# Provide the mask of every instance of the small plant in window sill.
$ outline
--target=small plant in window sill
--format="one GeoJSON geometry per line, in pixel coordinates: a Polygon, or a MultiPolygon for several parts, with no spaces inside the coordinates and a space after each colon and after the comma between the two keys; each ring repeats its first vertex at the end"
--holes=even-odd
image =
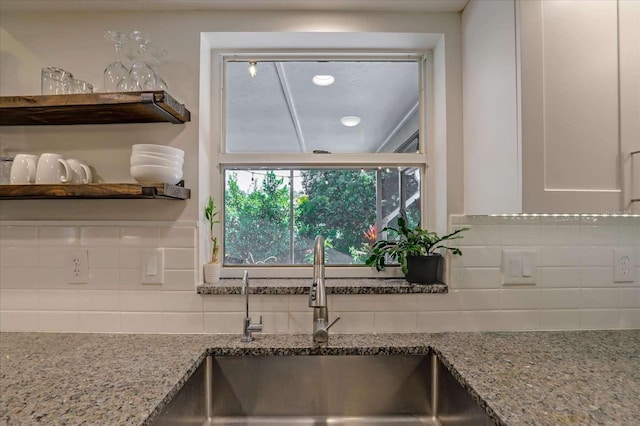
{"type": "Polygon", "coordinates": [[[388,260],[396,261],[400,264],[406,280],[413,283],[429,284],[442,282],[442,277],[444,269],[444,257],[438,252],[443,250],[448,251],[455,255],[462,255],[462,251],[458,248],[445,245],[445,241],[463,238],[460,233],[470,228],[461,228],[447,235],[440,236],[435,232],[422,229],[419,225],[414,228],[408,228],[405,217],[399,217],[398,222],[398,228],[386,227],[382,230],[396,235],[392,238],[378,241],[372,246],[370,255],[366,260],[366,265],[375,267],[378,272],[386,268],[388,260]]]}
{"type": "Polygon", "coordinates": [[[218,261],[218,257],[219,247],[217,239],[214,235],[214,225],[220,222],[218,218],[219,212],[216,208],[215,201],[210,196],[204,209],[205,217],[209,224],[209,232],[211,243],[211,260],[204,265],[204,279],[206,283],[213,283],[219,281],[220,277],[220,271],[221,265],[218,261]]]}

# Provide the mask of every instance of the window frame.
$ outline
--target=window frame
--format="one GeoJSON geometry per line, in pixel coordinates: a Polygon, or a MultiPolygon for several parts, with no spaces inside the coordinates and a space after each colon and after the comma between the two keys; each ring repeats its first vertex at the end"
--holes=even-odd
{"type": "MultiPolygon", "coordinates": [[[[221,223],[216,225],[215,233],[218,237],[221,253],[224,253],[224,203],[225,185],[224,172],[226,168],[241,167],[301,167],[336,168],[391,167],[407,166],[419,168],[423,179],[421,186],[421,223],[428,223],[431,216],[427,182],[430,178],[429,161],[432,143],[432,133],[426,131],[432,121],[427,106],[433,105],[433,87],[432,80],[433,70],[432,51],[419,52],[397,51],[376,52],[369,50],[343,50],[315,52],[282,49],[276,52],[268,50],[252,51],[217,52],[220,67],[217,98],[220,125],[212,149],[217,155],[211,159],[211,164],[216,180],[212,186],[214,198],[219,201],[221,223]],[[359,60],[398,61],[415,60],[419,67],[418,103],[419,113],[419,153],[334,153],[321,155],[312,153],[226,153],[226,90],[225,86],[226,64],[231,61],[292,61],[294,60],[325,61],[336,60],[355,61],[359,60]]],[[[250,276],[264,278],[301,278],[310,276],[312,266],[299,265],[259,266],[248,264],[223,266],[220,273],[223,278],[237,277],[239,270],[250,270],[250,276]]],[[[326,265],[326,276],[330,278],[368,278],[399,277],[403,276],[399,266],[387,267],[385,271],[378,272],[371,268],[360,266],[326,265]]]]}

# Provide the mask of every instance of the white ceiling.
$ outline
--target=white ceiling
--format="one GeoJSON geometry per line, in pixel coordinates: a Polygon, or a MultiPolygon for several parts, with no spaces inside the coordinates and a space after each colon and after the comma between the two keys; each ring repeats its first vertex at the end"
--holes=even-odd
{"type": "MultiPolygon", "coordinates": [[[[226,118],[227,152],[309,152],[320,150],[338,153],[349,153],[376,152],[404,126],[410,134],[417,131],[417,121],[408,120],[417,110],[419,87],[419,67],[417,62],[341,62],[294,61],[290,62],[258,62],[258,74],[254,79],[248,75],[248,62],[229,62],[227,66],[226,93],[227,97],[226,118]],[[334,75],[335,83],[329,86],[318,86],[312,83],[313,75],[334,75]],[[340,117],[358,115],[362,120],[357,126],[347,127],[340,123],[340,117]]],[[[393,149],[393,143],[387,149],[393,149]]]]}
{"type": "Polygon", "coordinates": [[[5,11],[49,11],[56,10],[73,11],[154,10],[327,10],[350,11],[393,11],[416,12],[459,12],[463,10],[469,0],[1,0],[0,8],[5,11]]]}

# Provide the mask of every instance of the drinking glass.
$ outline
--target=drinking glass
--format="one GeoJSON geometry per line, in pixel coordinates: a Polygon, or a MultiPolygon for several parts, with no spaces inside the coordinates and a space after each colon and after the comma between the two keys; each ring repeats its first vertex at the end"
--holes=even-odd
{"type": "Polygon", "coordinates": [[[164,79],[159,75],[160,60],[168,54],[167,50],[163,48],[156,46],[147,46],[146,49],[152,59],[152,69],[154,70],[156,77],[156,90],[168,90],[168,86],[164,79]]]}
{"type": "Polygon", "coordinates": [[[120,57],[121,49],[129,40],[127,35],[116,31],[107,31],[104,36],[115,44],[116,60],[107,66],[104,72],[104,87],[106,92],[114,92],[119,90],[118,85],[120,81],[128,76],[129,72],[122,62],[120,57]]]}
{"type": "Polygon", "coordinates": [[[156,75],[153,70],[145,61],[145,56],[146,48],[151,39],[148,34],[138,31],[134,31],[130,34],[130,38],[132,41],[132,52],[134,53],[135,57],[130,69],[129,76],[130,80],[135,80],[140,90],[155,90],[157,83],[156,75]]]}
{"type": "Polygon", "coordinates": [[[53,95],[66,94],[70,93],[70,84],[73,79],[73,75],[69,72],[63,69],[55,67],[44,67],[41,72],[41,95],[53,95]]]}

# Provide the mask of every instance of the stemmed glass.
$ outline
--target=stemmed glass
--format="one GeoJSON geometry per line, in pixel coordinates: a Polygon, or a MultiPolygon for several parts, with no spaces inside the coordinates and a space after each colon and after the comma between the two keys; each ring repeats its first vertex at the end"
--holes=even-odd
{"type": "Polygon", "coordinates": [[[128,79],[129,83],[136,82],[138,89],[136,90],[154,90],[157,84],[156,80],[156,76],[153,70],[145,61],[145,53],[147,44],[151,41],[149,35],[139,31],[135,31],[130,34],[130,38],[132,41],[132,51],[135,57],[131,66],[128,79]]]}
{"type": "Polygon", "coordinates": [[[129,40],[128,35],[115,31],[107,31],[104,36],[115,44],[116,60],[107,66],[104,72],[104,87],[106,92],[114,92],[119,90],[118,84],[129,75],[129,70],[121,63],[120,53],[122,46],[126,44],[129,40]]]}
{"type": "Polygon", "coordinates": [[[147,51],[152,59],[152,68],[155,72],[156,78],[156,90],[168,90],[168,86],[164,79],[158,73],[160,65],[160,60],[168,54],[167,50],[163,48],[156,46],[147,46],[147,51]]]}

